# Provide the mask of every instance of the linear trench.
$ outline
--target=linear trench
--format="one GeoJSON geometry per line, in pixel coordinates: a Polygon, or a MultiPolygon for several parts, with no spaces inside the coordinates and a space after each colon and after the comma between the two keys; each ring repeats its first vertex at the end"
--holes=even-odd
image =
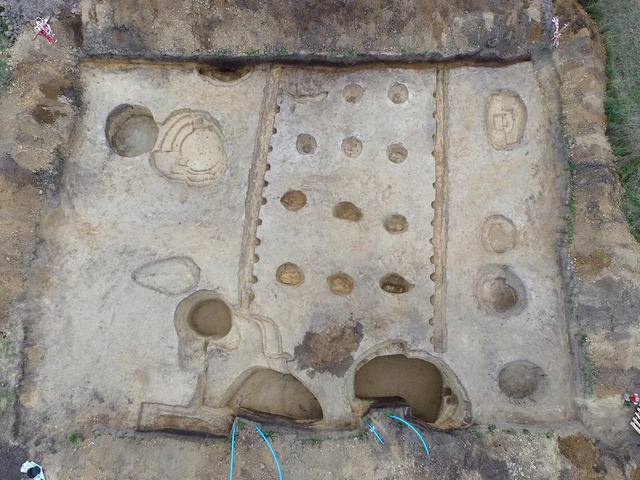
{"type": "Polygon", "coordinates": [[[242,309],[248,309],[253,298],[252,285],[255,243],[263,190],[271,137],[275,121],[278,92],[282,75],[282,67],[272,66],[269,71],[268,79],[265,86],[260,118],[255,144],[251,170],[250,169],[247,197],[245,204],[245,226],[243,232],[241,254],[238,278],[239,304],[242,309]]]}
{"type": "Polygon", "coordinates": [[[433,238],[435,273],[435,280],[434,295],[432,301],[434,309],[433,324],[433,335],[432,340],[434,351],[438,353],[443,353],[447,351],[446,304],[446,272],[447,206],[447,179],[448,169],[446,160],[447,128],[447,91],[448,71],[443,67],[438,67],[436,77],[436,108],[435,112],[436,124],[436,136],[434,153],[435,161],[435,193],[433,225],[434,229],[433,238]]]}

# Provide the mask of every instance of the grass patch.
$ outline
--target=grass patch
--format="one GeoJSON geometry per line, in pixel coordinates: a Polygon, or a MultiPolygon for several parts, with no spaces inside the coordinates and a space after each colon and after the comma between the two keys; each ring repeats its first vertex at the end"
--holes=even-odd
{"type": "Polygon", "coordinates": [[[350,48],[342,47],[341,48],[329,49],[328,51],[330,56],[333,57],[352,57],[356,55],[356,52],[354,48],[350,48]]]}
{"type": "MultiPolygon", "coordinates": [[[[10,80],[10,72],[8,64],[9,54],[8,49],[9,45],[9,41],[5,34],[7,30],[7,25],[4,19],[0,17],[0,93],[2,93],[8,85],[10,80]]],[[[5,8],[0,6],[0,12],[4,12],[5,8]]]]}
{"type": "Polygon", "coordinates": [[[2,359],[9,360],[13,360],[17,357],[17,353],[15,343],[11,340],[5,339],[0,342],[0,360],[2,359]]]}
{"type": "Polygon", "coordinates": [[[580,2],[596,23],[602,35],[607,54],[606,71],[608,78],[605,103],[605,112],[607,116],[607,134],[617,160],[620,178],[623,189],[622,205],[631,233],[640,241],[640,144],[638,140],[640,136],[640,3],[636,0],[580,0],[580,2]]]}
{"type": "Polygon", "coordinates": [[[75,433],[73,433],[68,436],[68,441],[71,443],[77,443],[79,439],[78,435],[75,433]]]}
{"type": "Polygon", "coordinates": [[[575,167],[574,163],[570,160],[568,161],[569,175],[569,189],[567,201],[567,215],[566,238],[567,245],[571,245],[573,243],[575,232],[576,209],[575,194],[574,190],[575,167]]]}
{"type": "Polygon", "coordinates": [[[3,381],[0,385],[0,419],[8,415],[11,411],[15,402],[16,398],[15,394],[10,385],[8,381],[3,381]]]}
{"type": "Polygon", "coordinates": [[[580,333],[580,342],[582,346],[583,361],[584,369],[585,380],[584,389],[584,393],[588,395],[592,394],[594,389],[595,379],[594,365],[592,360],[588,349],[589,345],[588,335],[585,333],[580,333]]]}

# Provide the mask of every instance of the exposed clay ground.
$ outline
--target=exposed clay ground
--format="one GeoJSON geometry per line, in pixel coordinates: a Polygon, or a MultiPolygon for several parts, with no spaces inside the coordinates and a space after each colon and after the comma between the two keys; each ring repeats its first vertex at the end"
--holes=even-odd
{"type": "MultiPolygon", "coordinates": [[[[13,478],[26,457],[42,462],[49,478],[207,478],[227,475],[230,446],[221,440],[162,435],[156,430],[225,434],[240,407],[297,418],[312,428],[298,431],[288,423],[246,413],[236,446],[237,478],[274,478],[270,455],[253,428],[252,418],[269,431],[287,478],[632,478],[639,477],[639,438],[628,425],[633,410],[622,406],[621,395],[638,384],[638,248],[620,214],[617,179],[604,133],[602,48],[587,16],[570,1],[554,6],[569,27],[557,52],[546,49],[550,5],[528,2],[526,7],[433,6],[418,15],[444,19],[444,31],[430,22],[424,36],[390,21],[407,10],[397,5],[380,17],[377,34],[350,31],[338,20],[312,38],[294,28],[298,11],[266,9],[260,28],[227,20],[254,12],[249,4],[211,10],[197,3],[175,16],[177,25],[207,18],[221,27],[179,28],[177,37],[159,37],[152,29],[166,8],[81,2],[82,21],[64,6],[53,26],[60,40],[53,48],[23,32],[12,49],[13,84],[2,96],[2,281],[0,353],[1,478],[13,478]],[[427,62],[419,68],[401,63],[356,69],[303,67],[261,63],[252,70],[228,75],[197,64],[157,63],[160,53],[197,59],[212,53],[221,62],[258,55],[265,60],[277,52],[353,61],[357,54],[427,62]],[[369,397],[403,396],[412,405],[433,455],[428,460],[414,434],[393,424],[384,410],[408,416],[396,399],[365,415],[369,397]],[[155,63],[115,63],[112,58],[77,61],[79,57],[107,54],[149,56],[155,63]],[[458,56],[511,61],[489,65],[437,63],[458,56]],[[382,448],[361,422],[373,422],[387,443],[382,448]],[[132,112],[117,107],[125,103],[143,106],[132,112]],[[254,32],[248,44],[239,32],[254,32]],[[186,170],[179,155],[193,161],[186,170]]],[[[13,22],[27,14],[22,7],[13,9],[13,22]]],[[[329,17],[311,9],[312,19],[329,17]]]]}

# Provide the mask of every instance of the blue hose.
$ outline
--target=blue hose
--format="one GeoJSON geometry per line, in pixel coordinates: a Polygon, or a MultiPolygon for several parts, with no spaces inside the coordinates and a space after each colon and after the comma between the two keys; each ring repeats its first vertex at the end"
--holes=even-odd
{"type": "Polygon", "coordinates": [[[280,466],[276,455],[270,443],[267,438],[258,426],[256,425],[255,427],[258,432],[262,437],[268,446],[275,461],[279,476],[279,479],[282,480],[282,474],[280,466]]]}
{"type": "Polygon", "coordinates": [[[367,426],[376,437],[379,441],[380,443],[384,445],[384,443],[383,441],[377,432],[376,433],[375,427],[374,427],[370,424],[366,424],[367,426]]]}
{"type": "Polygon", "coordinates": [[[231,448],[230,470],[229,476],[229,480],[232,480],[233,470],[234,453],[234,449],[235,435],[237,426],[235,422],[234,423],[232,431],[231,448]]]}
{"type": "Polygon", "coordinates": [[[429,456],[430,456],[425,440],[415,427],[405,420],[396,416],[392,415],[388,416],[393,419],[397,420],[408,426],[410,428],[417,434],[421,441],[424,447],[428,457],[429,456]]]}

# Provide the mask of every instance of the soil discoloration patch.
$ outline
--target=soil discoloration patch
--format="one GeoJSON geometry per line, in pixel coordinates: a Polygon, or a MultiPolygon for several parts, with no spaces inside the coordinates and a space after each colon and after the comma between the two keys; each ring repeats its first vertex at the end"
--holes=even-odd
{"type": "Polygon", "coordinates": [[[580,434],[577,434],[558,439],[558,445],[560,453],[569,459],[574,466],[578,469],[578,480],[601,480],[604,476],[596,471],[597,466],[596,459],[596,450],[594,444],[587,438],[580,434]]]}
{"type": "Polygon", "coordinates": [[[611,258],[604,250],[598,249],[588,254],[576,253],[575,258],[574,267],[577,274],[584,278],[590,278],[596,276],[602,272],[603,270],[611,265],[611,258]]]}
{"type": "Polygon", "coordinates": [[[33,109],[32,114],[33,118],[40,124],[50,125],[54,123],[57,117],[64,115],[61,113],[51,109],[45,105],[39,104],[33,109]]]}
{"type": "Polygon", "coordinates": [[[353,363],[353,354],[358,348],[363,336],[363,325],[357,321],[354,326],[330,326],[319,332],[307,332],[301,344],[296,347],[294,353],[299,365],[303,368],[313,369],[317,372],[327,372],[337,376],[343,376],[353,363]]]}

